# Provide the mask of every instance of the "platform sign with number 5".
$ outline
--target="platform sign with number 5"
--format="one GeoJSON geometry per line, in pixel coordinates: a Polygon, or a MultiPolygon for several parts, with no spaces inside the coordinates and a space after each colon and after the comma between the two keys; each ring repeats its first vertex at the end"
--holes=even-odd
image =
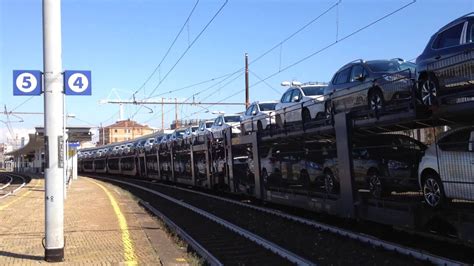
{"type": "Polygon", "coordinates": [[[91,95],[91,71],[64,71],[65,95],[91,95]]]}
{"type": "Polygon", "coordinates": [[[18,96],[23,96],[40,95],[42,91],[42,75],[41,71],[35,70],[13,70],[13,95],[18,96]]]}

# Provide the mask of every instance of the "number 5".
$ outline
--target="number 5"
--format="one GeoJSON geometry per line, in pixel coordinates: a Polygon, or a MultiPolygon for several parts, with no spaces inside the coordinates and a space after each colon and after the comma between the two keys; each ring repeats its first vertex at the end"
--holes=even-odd
{"type": "Polygon", "coordinates": [[[25,76],[23,77],[22,88],[27,89],[31,87],[31,85],[32,85],[30,80],[31,76],[25,76]]]}

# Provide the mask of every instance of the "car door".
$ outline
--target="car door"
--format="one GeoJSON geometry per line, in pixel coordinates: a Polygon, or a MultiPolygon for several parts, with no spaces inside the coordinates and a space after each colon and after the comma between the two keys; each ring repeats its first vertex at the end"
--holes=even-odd
{"type": "Polygon", "coordinates": [[[288,106],[287,109],[287,122],[294,122],[301,121],[301,102],[303,94],[299,88],[295,88],[292,92],[291,97],[291,101],[288,106]]]}
{"type": "Polygon", "coordinates": [[[441,89],[459,89],[462,85],[466,81],[462,74],[463,61],[466,59],[465,50],[463,50],[469,46],[465,42],[465,37],[468,25],[468,21],[462,21],[439,33],[432,44],[432,50],[433,54],[427,63],[427,71],[433,71],[439,83],[441,89]]]}
{"type": "MultiPolygon", "coordinates": [[[[258,121],[262,121],[260,120],[265,119],[266,114],[261,111],[260,108],[259,104],[257,104],[253,107],[255,108],[252,110],[254,118],[254,130],[257,130],[257,127],[258,121]]],[[[261,122],[264,123],[264,121],[261,122]]]]}
{"type": "Polygon", "coordinates": [[[453,133],[441,139],[438,143],[438,164],[440,176],[445,190],[446,196],[452,198],[471,200],[474,200],[474,153],[471,144],[470,148],[470,139],[474,133],[472,128],[467,128],[453,133]]]}
{"type": "Polygon", "coordinates": [[[337,112],[344,111],[345,109],[344,104],[347,92],[347,90],[349,86],[349,79],[351,71],[351,66],[339,71],[333,82],[333,90],[331,98],[332,103],[334,107],[334,111],[337,112]]]}
{"type": "Polygon", "coordinates": [[[279,109],[280,116],[282,120],[283,124],[288,118],[287,109],[288,107],[291,103],[291,97],[293,90],[294,89],[289,89],[291,90],[287,90],[281,99],[279,109]]]}
{"type": "Polygon", "coordinates": [[[249,124],[251,123],[250,116],[252,108],[253,110],[253,105],[250,105],[246,110],[242,116],[241,125],[245,131],[248,131],[250,128],[249,124]]]}
{"type": "Polygon", "coordinates": [[[211,132],[214,137],[218,137],[218,130],[220,118],[220,116],[218,117],[214,120],[213,126],[212,124],[211,128],[211,132]]]}
{"type": "Polygon", "coordinates": [[[473,88],[474,84],[474,19],[470,19],[465,36],[466,38],[464,46],[464,50],[465,60],[463,60],[463,64],[461,66],[461,72],[459,73],[464,73],[465,76],[464,81],[465,81],[463,89],[473,88]]]}
{"type": "Polygon", "coordinates": [[[368,102],[367,99],[368,91],[371,85],[368,80],[367,81],[368,76],[367,72],[362,64],[355,64],[351,69],[351,73],[349,81],[349,85],[346,92],[346,96],[343,100],[344,104],[344,110],[350,110],[356,108],[361,108],[366,107],[368,102]]]}

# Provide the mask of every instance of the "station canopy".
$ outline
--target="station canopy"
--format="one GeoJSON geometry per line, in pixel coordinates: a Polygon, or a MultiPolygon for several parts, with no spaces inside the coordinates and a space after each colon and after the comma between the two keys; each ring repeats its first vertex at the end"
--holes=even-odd
{"type": "MultiPolygon", "coordinates": [[[[44,127],[35,127],[35,133],[29,134],[29,139],[28,143],[24,146],[16,150],[10,152],[5,155],[10,155],[15,157],[22,156],[34,155],[35,151],[36,151],[44,147],[44,127]]],[[[92,134],[90,132],[90,127],[67,127],[66,129],[68,136],[68,142],[82,142],[91,141],[92,134]]]]}

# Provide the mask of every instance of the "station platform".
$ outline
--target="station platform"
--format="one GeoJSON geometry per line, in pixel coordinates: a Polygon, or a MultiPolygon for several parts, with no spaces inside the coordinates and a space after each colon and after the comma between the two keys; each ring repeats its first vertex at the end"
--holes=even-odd
{"type": "MultiPolygon", "coordinates": [[[[185,249],[178,246],[165,232],[162,224],[146,212],[128,192],[112,185],[85,177],[80,177],[73,181],[67,192],[65,207],[64,233],[65,237],[65,255],[64,262],[54,264],[66,265],[188,265],[190,260],[185,249]]],[[[0,200],[0,265],[31,265],[40,263],[47,264],[44,260],[44,249],[42,245],[42,240],[44,236],[44,179],[40,177],[32,177],[31,181],[15,194],[4,199],[0,200]]]]}

